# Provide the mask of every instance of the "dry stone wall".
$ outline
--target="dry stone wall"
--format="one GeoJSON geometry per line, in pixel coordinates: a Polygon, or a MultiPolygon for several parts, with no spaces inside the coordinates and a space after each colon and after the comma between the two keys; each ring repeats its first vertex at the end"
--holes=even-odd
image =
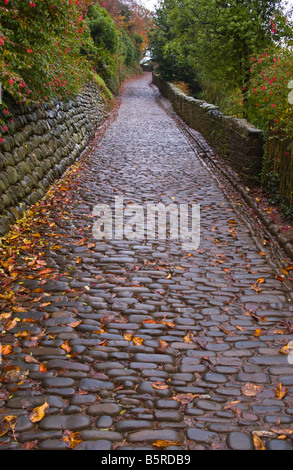
{"type": "Polygon", "coordinates": [[[240,176],[245,184],[254,185],[259,182],[262,166],[264,147],[264,137],[262,131],[256,128],[251,124],[245,120],[225,115],[219,111],[218,107],[201,100],[195,99],[184,94],[174,85],[161,79],[158,73],[153,73],[153,82],[159,89],[162,95],[170,100],[176,113],[192,128],[200,132],[213,148],[218,155],[240,176]]]}
{"type": "Polygon", "coordinates": [[[49,187],[81,154],[94,134],[96,129],[107,116],[106,108],[98,86],[92,83],[87,85],[81,94],[65,102],[56,102],[41,109],[35,106],[15,105],[9,106],[9,118],[6,124],[7,130],[0,145],[0,237],[8,232],[11,225],[18,219],[28,207],[42,198],[49,187]]]}

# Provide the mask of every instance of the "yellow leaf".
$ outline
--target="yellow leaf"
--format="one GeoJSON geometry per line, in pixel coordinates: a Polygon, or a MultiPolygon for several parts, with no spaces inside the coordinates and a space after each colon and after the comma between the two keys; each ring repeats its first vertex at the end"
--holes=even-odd
{"type": "Polygon", "coordinates": [[[288,344],[283,346],[279,351],[281,354],[285,354],[286,355],[290,353],[291,350],[292,352],[293,348],[291,344],[290,343],[292,342],[288,343],[288,344]]]}
{"type": "Polygon", "coordinates": [[[131,340],[133,336],[132,334],[127,333],[124,335],[124,339],[128,341],[132,341],[131,340]]]}
{"type": "Polygon", "coordinates": [[[284,398],[287,393],[288,393],[288,389],[281,384],[283,383],[279,383],[277,387],[274,389],[276,393],[276,397],[277,395],[278,399],[280,399],[284,398]]]}
{"type": "Polygon", "coordinates": [[[184,338],[184,342],[189,343],[189,344],[193,343],[193,339],[194,337],[193,333],[188,333],[184,338]]]}
{"type": "Polygon", "coordinates": [[[133,337],[133,338],[132,340],[135,345],[137,345],[137,346],[142,344],[143,343],[143,339],[139,337],[133,337]]]}
{"type": "Polygon", "coordinates": [[[254,333],[255,338],[256,337],[259,337],[261,334],[261,330],[262,332],[261,328],[257,328],[254,333]]]}
{"type": "Polygon", "coordinates": [[[164,448],[170,446],[176,446],[180,445],[180,443],[176,441],[162,440],[156,440],[152,445],[152,446],[160,448],[164,448]]]}
{"type": "Polygon", "coordinates": [[[161,324],[164,324],[171,328],[174,328],[175,326],[175,324],[171,322],[167,321],[160,321],[161,324]]]}
{"type": "Polygon", "coordinates": [[[266,450],[263,444],[263,443],[260,438],[256,432],[254,432],[252,433],[253,437],[253,442],[255,450],[266,450]]]}
{"type": "Polygon", "coordinates": [[[33,409],[29,416],[29,420],[33,423],[41,421],[44,417],[48,408],[49,408],[49,405],[47,401],[44,401],[46,402],[42,405],[33,409]]]}

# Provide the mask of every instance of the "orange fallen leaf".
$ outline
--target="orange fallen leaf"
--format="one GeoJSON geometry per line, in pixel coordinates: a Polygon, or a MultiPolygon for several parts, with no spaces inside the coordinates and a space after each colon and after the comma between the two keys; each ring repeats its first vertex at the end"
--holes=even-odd
{"type": "Polygon", "coordinates": [[[80,321],[75,321],[67,323],[66,325],[71,327],[74,328],[77,326],[81,323],[82,323],[81,319],[80,321]]]}
{"type": "Polygon", "coordinates": [[[180,445],[180,442],[167,440],[158,440],[153,443],[152,442],[152,446],[160,448],[164,448],[170,446],[176,446],[180,445]]]}
{"type": "Polygon", "coordinates": [[[164,350],[163,351],[167,349],[168,347],[169,349],[169,344],[165,341],[161,340],[159,341],[160,343],[160,349],[164,350]]]}
{"type": "Polygon", "coordinates": [[[293,429],[283,428],[284,429],[271,428],[271,431],[279,435],[278,439],[279,438],[282,436],[286,436],[287,437],[292,435],[293,433],[293,429]]]}
{"type": "Polygon", "coordinates": [[[65,430],[62,437],[62,441],[66,443],[70,449],[71,449],[75,448],[78,444],[82,442],[82,440],[79,432],[74,432],[67,430],[65,430]]]}
{"type": "Polygon", "coordinates": [[[260,336],[262,331],[261,328],[257,328],[254,333],[255,338],[256,337],[259,337],[260,336]]]}
{"type": "Polygon", "coordinates": [[[44,363],[40,363],[39,366],[39,371],[40,373],[44,373],[47,372],[47,365],[44,363]]]}
{"type": "Polygon", "coordinates": [[[164,382],[156,381],[158,382],[153,382],[152,384],[153,388],[160,390],[163,390],[169,388],[168,385],[167,386],[164,382]]]}
{"type": "Polygon", "coordinates": [[[133,337],[132,340],[134,344],[138,346],[139,344],[140,346],[143,342],[143,339],[139,337],[133,337]]]}
{"type": "Polygon", "coordinates": [[[13,318],[15,319],[10,320],[7,322],[5,327],[7,331],[8,330],[13,329],[16,325],[19,319],[17,318],[13,318]]]}
{"type": "Polygon", "coordinates": [[[13,350],[13,346],[11,345],[1,345],[1,355],[7,355],[11,354],[12,350],[13,350]]]}
{"type": "Polygon", "coordinates": [[[162,324],[163,324],[169,327],[170,328],[174,328],[175,326],[175,324],[171,322],[167,321],[163,321],[165,320],[158,322],[162,324]]]}
{"type": "Polygon", "coordinates": [[[42,270],[37,274],[39,275],[43,275],[48,274],[53,272],[53,269],[51,268],[47,268],[42,270]]]}
{"type": "Polygon", "coordinates": [[[280,399],[284,398],[288,392],[288,389],[281,384],[283,383],[279,383],[277,387],[274,390],[276,393],[277,398],[280,399]]]}
{"type": "Polygon", "coordinates": [[[184,342],[191,344],[193,343],[193,339],[194,337],[193,333],[188,333],[184,338],[184,342]]]}
{"type": "Polygon", "coordinates": [[[253,442],[255,450],[266,450],[264,445],[260,438],[256,432],[252,432],[253,442]]]}
{"type": "Polygon", "coordinates": [[[42,405],[33,409],[29,416],[29,420],[33,423],[41,421],[44,417],[48,408],[49,408],[49,405],[47,401],[44,401],[46,402],[42,405]]]}
{"type": "Polygon", "coordinates": [[[61,346],[61,348],[67,352],[68,354],[71,350],[71,347],[68,342],[69,341],[65,341],[61,346]]]}

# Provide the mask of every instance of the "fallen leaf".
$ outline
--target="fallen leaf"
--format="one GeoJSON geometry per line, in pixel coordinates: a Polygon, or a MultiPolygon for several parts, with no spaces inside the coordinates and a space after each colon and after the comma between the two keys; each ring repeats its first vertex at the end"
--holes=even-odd
{"type": "Polygon", "coordinates": [[[38,443],[38,440],[32,440],[34,441],[29,441],[24,443],[24,444],[21,445],[21,448],[25,450],[30,450],[36,447],[38,443]]]}
{"type": "Polygon", "coordinates": [[[29,416],[29,420],[33,423],[41,421],[44,417],[48,408],[49,408],[49,405],[47,401],[44,401],[46,402],[42,405],[33,409],[29,416]]]}
{"type": "Polygon", "coordinates": [[[266,450],[264,445],[260,438],[256,432],[252,432],[253,442],[255,450],[266,450]]]}
{"type": "Polygon", "coordinates": [[[75,448],[78,444],[82,442],[82,440],[79,432],[74,432],[67,430],[65,430],[62,437],[62,441],[66,443],[69,448],[71,449],[75,448]]]}
{"type": "Polygon", "coordinates": [[[254,333],[255,338],[256,337],[259,337],[260,336],[262,331],[261,328],[257,328],[254,333]]]}
{"type": "Polygon", "coordinates": [[[4,421],[7,422],[11,429],[15,440],[16,440],[15,433],[15,427],[17,423],[17,417],[13,415],[8,415],[4,417],[4,421]]]}
{"type": "Polygon", "coordinates": [[[160,340],[160,350],[161,348],[164,352],[168,347],[169,349],[169,345],[166,341],[160,340]]]}
{"type": "Polygon", "coordinates": [[[160,448],[164,448],[170,446],[176,446],[180,445],[180,443],[176,441],[162,440],[158,440],[153,443],[152,442],[152,446],[160,448]]]}
{"type": "Polygon", "coordinates": [[[274,389],[276,393],[277,398],[280,399],[284,398],[288,392],[288,389],[281,384],[283,383],[279,383],[277,387],[274,389]]]}
{"type": "Polygon", "coordinates": [[[291,340],[288,344],[283,346],[279,351],[282,355],[283,354],[288,355],[293,349],[293,347],[291,342],[291,340]]]}
{"type": "Polygon", "coordinates": [[[13,346],[11,345],[1,345],[1,355],[7,355],[11,354],[12,350],[13,350],[13,346]]]}
{"type": "Polygon", "coordinates": [[[61,346],[61,348],[67,352],[68,354],[71,350],[71,347],[68,342],[69,341],[65,341],[61,346]]]}
{"type": "Polygon", "coordinates": [[[238,404],[241,402],[238,400],[236,400],[229,403],[224,407],[224,411],[228,410],[232,410],[235,414],[236,416],[241,417],[241,411],[238,407],[238,404]]]}
{"type": "Polygon", "coordinates": [[[25,362],[28,363],[38,363],[38,361],[32,356],[25,356],[24,359],[25,362]]]}
{"type": "Polygon", "coordinates": [[[194,334],[192,333],[188,333],[184,338],[184,342],[191,344],[193,343],[194,334]]]}
{"type": "Polygon", "coordinates": [[[170,328],[174,328],[175,326],[175,324],[171,322],[167,321],[163,321],[165,320],[161,321],[158,323],[164,324],[170,328]]]}
{"type": "Polygon", "coordinates": [[[124,339],[128,341],[132,341],[131,340],[133,336],[132,334],[127,333],[125,334],[124,335],[124,339]]]}
{"type": "Polygon", "coordinates": [[[9,431],[10,427],[9,429],[9,424],[5,422],[1,422],[3,423],[0,423],[0,437],[1,437],[6,434],[9,431]]]}
{"type": "Polygon", "coordinates": [[[167,386],[164,382],[156,381],[158,382],[153,382],[152,384],[153,388],[160,390],[163,390],[169,388],[168,385],[167,386]]]}
{"type": "Polygon", "coordinates": [[[40,363],[39,366],[39,371],[40,373],[44,373],[47,372],[47,365],[44,363],[40,363]]]}
{"type": "Polygon", "coordinates": [[[291,436],[293,433],[293,429],[283,428],[284,429],[271,428],[271,431],[275,433],[280,435],[291,436]]]}
{"type": "Polygon", "coordinates": [[[74,321],[66,324],[66,325],[71,327],[74,328],[80,324],[81,323],[82,323],[81,319],[80,321],[74,321]]]}
{"type": "Polygon", "coordinates": [[[185,394],[179,394],[175,396],[172,397],[172,399],[177,401],[181,403],[182,404],[187,404],[191,403],[194,399],[200,395],[196,394],[187,393],[185,394]]]}
{"type": "Polygon", "coordinates": [[[242,394],[246,396],[255,396],[262,392],[264,390],[264,386],[251,383],[246,383],[241,389],[242,394]]]}
{"type": "Polygon", "coordinates": [[[54,271],[52,268],[47,268],[42,270],[38,273],[38,277],[40,275],[43,275],[51,273],[54,271]]]}
{"type": "Polygon", "coordinates": [[[39,306],[41,307],[45,307],[51,304],[51,302],[46,302],[44,303],[43,303],[39,306]]]}
{"type": "Polygon", "coordinates": [[[143,339],[139,337],[133,337],[132,340],[134,344],[138,346],[139,344],[140,346],[143,342],[143,339]]]}

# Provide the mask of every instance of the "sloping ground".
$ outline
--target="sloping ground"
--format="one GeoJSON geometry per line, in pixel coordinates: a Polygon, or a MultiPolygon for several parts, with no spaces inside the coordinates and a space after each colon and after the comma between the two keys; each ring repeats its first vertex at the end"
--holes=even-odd
{"type": "MultiPolygon", "coordinates": [[[[0,389],[0,443],[2,449],[157,449],[292,449],[293,392],[293,370],[288,344],[293,338],[291,324],[292,310],[291,283],[280,279],[280,268],[288,265],[285,258],[282,265],[259,236],[254,219],[245,218],[236,196],[229,196],[224,185],[199,158],[199,154],[172,118],[156,101],[156,91],[148,86],[151,76],[147,74],[125,85],[118,115],[98,141],[93,141],[86,154],[6,238],[3,242],[3,278],[1,323],[2,371],[0,389]],[[185,251],[179,239],[96,239],[93,235],[94,217],[93,208],[98,204],[105,204],[113,210],[117,197],[123,198],[131,216],[131,206],[144,207],[148,204],[200,204],[200,246],[185,251]]],[[[121,229],[121,221],[116,221],[116,237],[121,229]]]]}

